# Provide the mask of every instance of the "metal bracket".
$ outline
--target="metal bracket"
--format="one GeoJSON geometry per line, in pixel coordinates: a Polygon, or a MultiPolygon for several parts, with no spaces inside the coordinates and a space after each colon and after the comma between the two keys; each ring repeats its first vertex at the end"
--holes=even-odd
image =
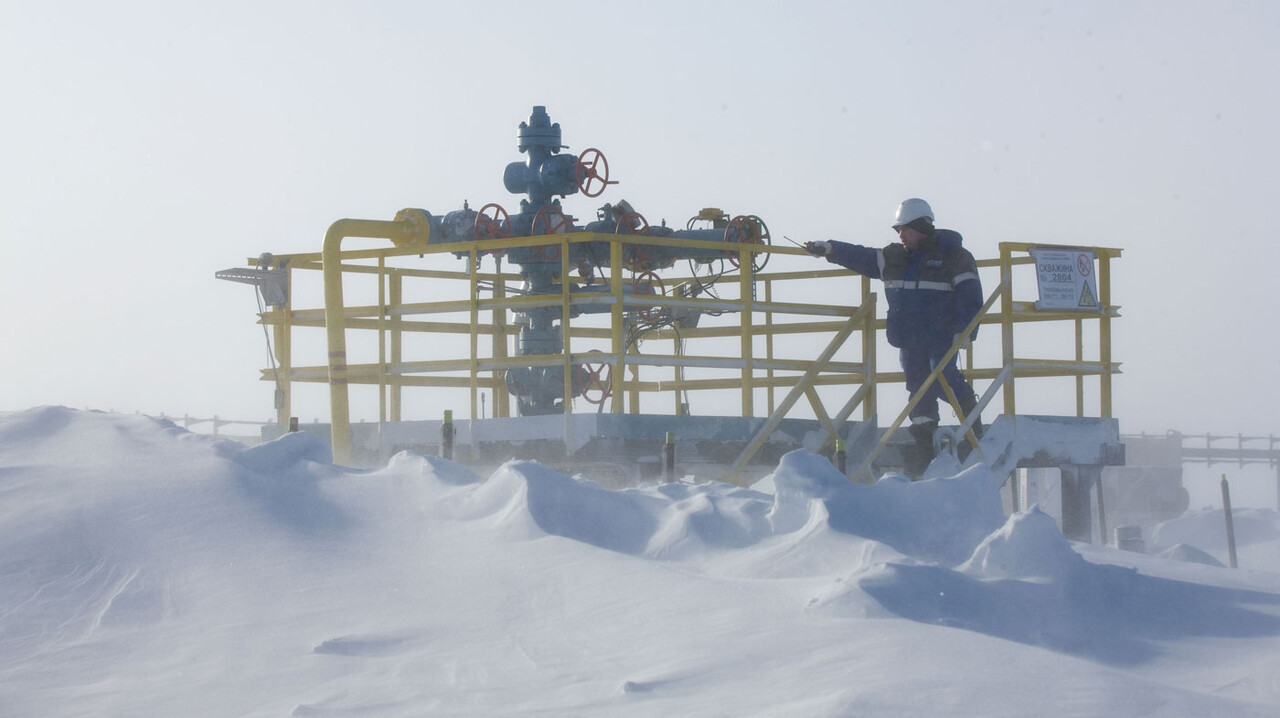
{"type": "Polygon", "coordinates": [[[256,286],[261,292],[265,303],[271,307],[283,305],[288,301],[287,280],[287,273],[285,269],[268,269],[233,268],[215,272],[215,278],[256,286]]]}

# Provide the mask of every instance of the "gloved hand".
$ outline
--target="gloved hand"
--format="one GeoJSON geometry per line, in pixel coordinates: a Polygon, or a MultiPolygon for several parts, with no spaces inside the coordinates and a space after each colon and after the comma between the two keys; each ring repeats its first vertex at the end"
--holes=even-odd
{"type": "Polygon", "coordinates": [[[807,252],[815,256],[824,257],[828,255],[830,251],[830,241],[811,241],[805,243],[804,248],[807,252]]]}

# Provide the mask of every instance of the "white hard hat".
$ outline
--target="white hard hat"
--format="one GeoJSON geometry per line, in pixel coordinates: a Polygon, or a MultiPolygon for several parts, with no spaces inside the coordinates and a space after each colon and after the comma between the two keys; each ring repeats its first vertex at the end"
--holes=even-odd
{"type": "Polygon", "coordinates": [[[918,198],[911,198],[903,201],[897,209],[893,226],[895,230],[902,226],[922,217],[928,218],[931,224],[934,220],[934,215],[930,206],[925,200],[918,198]]]}

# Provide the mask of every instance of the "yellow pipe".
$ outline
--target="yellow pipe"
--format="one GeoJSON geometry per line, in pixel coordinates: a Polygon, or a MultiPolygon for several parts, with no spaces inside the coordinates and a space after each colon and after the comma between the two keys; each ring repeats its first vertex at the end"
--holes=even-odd
{"type": "Polygon", "coordinates": [[[351,462],[350,409],[348,386],[344,304],[341,261],[342,257],[341,243],[347,238],[387,239],[397,246],[428,243],[430,231],[426,213],[420,210],[402,210],[394,221],[341,219],[333,223],[326,233],[322,249],[322,262],[329,375],[332,450],[335,463],[343,464],[351,462]]]}

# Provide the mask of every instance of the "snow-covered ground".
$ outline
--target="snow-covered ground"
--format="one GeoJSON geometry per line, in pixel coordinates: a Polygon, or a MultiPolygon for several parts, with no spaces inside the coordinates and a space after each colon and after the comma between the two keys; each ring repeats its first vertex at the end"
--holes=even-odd
{"type": "Polygon", "coordinates": [[[1274,716],[1280,713],[1280,527],[1273,510],[1236,511],[1242,570],[1226,569],[1221,512],[1199,511],[1162,525],[1148,537],[1150,556],[1066,542],[1050,517],[1034,509],[1005,519],[992,476],[979,466],[953,477],[912,484],[892,476],[871,487],[847,483],[825,460],[804,451],[785,456],[763,492],[724,485],[665,485],[612,492],[534,463],[513,461],[487,477],[445,460],[401,453],[380,471],[354,471],[331,464],[325,445],[303,433],[251,448],[145,418],[45,407],[0,416],[0,716],[672,716],[1274,716]]]}

